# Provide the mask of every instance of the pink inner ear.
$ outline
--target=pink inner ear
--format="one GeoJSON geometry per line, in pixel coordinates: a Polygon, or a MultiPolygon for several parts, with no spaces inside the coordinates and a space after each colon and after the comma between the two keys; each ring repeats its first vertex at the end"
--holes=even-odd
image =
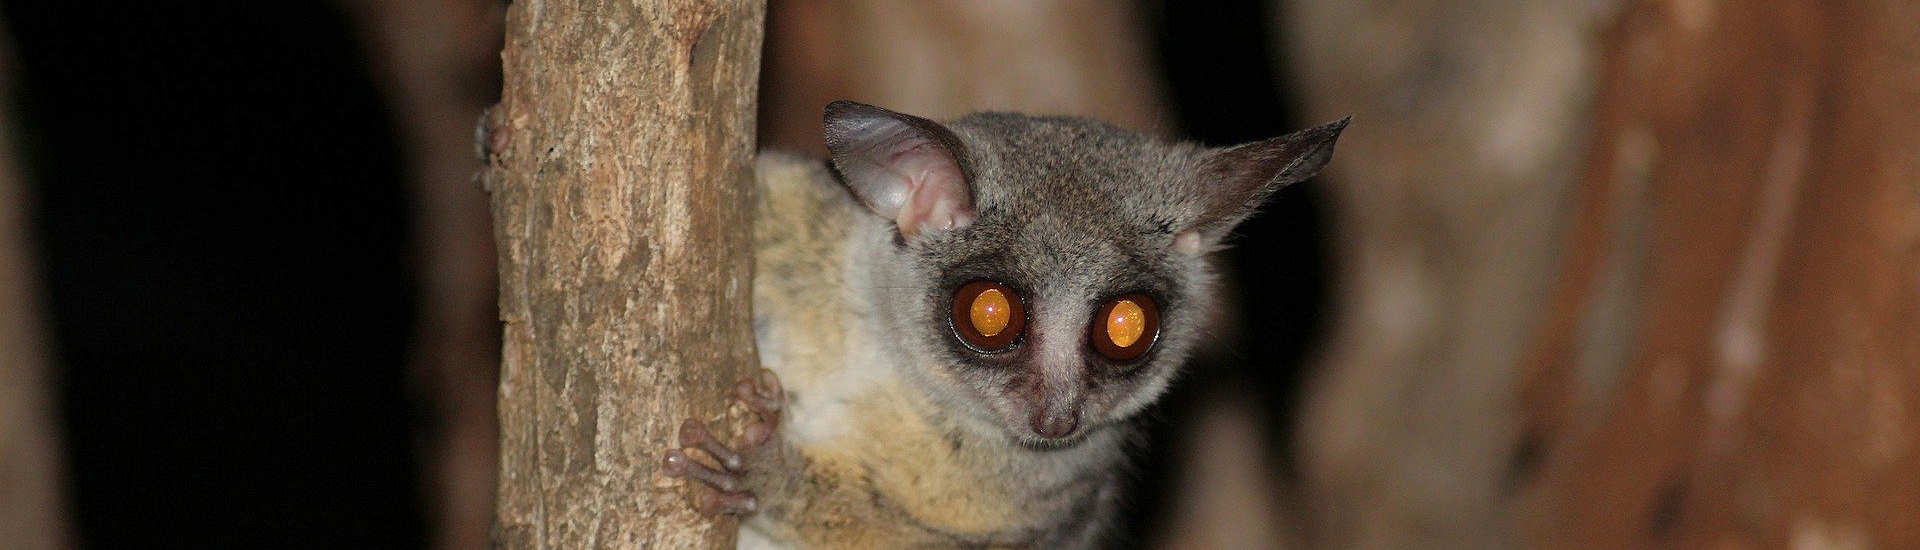
{"type": "Polygon", "coordinates": [[[1198,230],[1189,229],[1181,232],[1176,235],[1173,244],[1173,248],[1180,253],[1190,256],[1199,256],[1204,252],[1202,238],[1198,230]]]}
{"type": "Polygon", "coordinates": [[[973,221],[970,194],[964,178],[947,153],[936,145],[922,141],[894,154],[889,160],[892,170],[904,178],[908,187],[907,196],[895,218],[902,236],[912,237],[925,230],[955,230],[963,228],[973,221]]]}

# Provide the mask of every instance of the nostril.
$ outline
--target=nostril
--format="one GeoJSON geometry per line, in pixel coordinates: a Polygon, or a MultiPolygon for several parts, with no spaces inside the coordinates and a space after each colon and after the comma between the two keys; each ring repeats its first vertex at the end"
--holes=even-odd
{"type": "Polygon", "coordinates": [[[1035,434],[1045,438],[1054,439],[1063,438],[1070,434],[1077,428],[1078,414],[1073,412],[1057,415],[1049,415],[1042,412],[1036,412],[1031,419],[1031,426],[1035,434]]]}

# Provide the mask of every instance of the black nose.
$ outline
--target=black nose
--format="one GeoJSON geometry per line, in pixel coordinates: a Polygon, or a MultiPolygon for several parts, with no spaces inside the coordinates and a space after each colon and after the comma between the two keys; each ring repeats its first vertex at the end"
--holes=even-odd
{"type": "Polygon", "coordinates": [[[1068,436],[1077,428],[1078,420],[1078,412],[1072,412],[1050,415],[1042,411],[1034,413],[1031,419],[1031,426],[1035,434],[1047,439],[1059,439],[1068,436]]]}

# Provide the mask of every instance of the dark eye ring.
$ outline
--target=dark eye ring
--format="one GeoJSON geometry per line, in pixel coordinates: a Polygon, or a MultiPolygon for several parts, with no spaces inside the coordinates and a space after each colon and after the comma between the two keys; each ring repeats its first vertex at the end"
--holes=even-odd
{"type": "Polygon", "coordinates": [[[950,321],[956,337],[970,348],[983,353],[992,353],[1009,349],[1023,333],[1026,321],[1024,306],[1019,296],[1008,286],[989,280],[975,280],[965,284],[955,291],[952,301],[950,321]]]}

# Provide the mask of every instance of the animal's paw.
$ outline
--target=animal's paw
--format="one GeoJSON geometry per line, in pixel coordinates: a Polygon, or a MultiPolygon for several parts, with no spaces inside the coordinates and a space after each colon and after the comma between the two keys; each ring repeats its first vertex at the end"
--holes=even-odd
{"type": "Polygon", "coordinates": [[[694,480],[712,489],[698,491],[692,506],[704,515],[727,514],[745,515],[756,511],[759,504],[753,492],[749,489],[746,477],[752,463],[765,454],[776,432],[784,404],[784,395],[778,380],[772,371],[763,368],[738,382],[733,389],[734,399],[744,404],[749,415],[743,426],[743,444],[737,447],[730,446],[719,440],[703,422],[690,418],[682,424],[679,434],[680,449],[669,450],[663,460],[666,475],[694,480]],[[716,467],[694,459],[691,454],[695,448],[715,459],[716,467]]]}

